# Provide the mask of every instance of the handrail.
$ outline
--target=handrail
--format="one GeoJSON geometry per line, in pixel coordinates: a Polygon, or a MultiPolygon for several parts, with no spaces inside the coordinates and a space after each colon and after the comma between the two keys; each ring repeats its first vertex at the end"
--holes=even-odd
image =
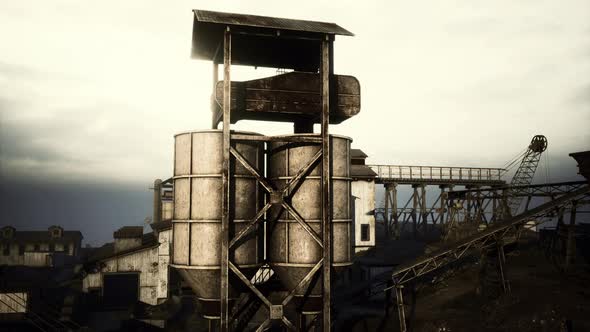
{"type": "Polygon", "coordinates": [[[378,178],[387,179],[431,180],[460,180],[483,181],[500,181],[505,170],[501,168],[488,168],[466,167],[440,166],[422,166],[400,165],[366,165],[376,172],[378,178]]]}

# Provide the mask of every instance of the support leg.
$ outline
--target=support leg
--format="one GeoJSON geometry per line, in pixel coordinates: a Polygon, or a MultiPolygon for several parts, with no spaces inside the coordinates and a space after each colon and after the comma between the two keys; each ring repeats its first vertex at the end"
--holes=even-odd
{"type": "Polygon", "coordinates": [[[400,332],[407,332],[404,307],[403,296],[403,287],[404,286],[400,285],[395,287],[396,291],[396,295],[398,311],[398,314],[400,326],[400,332]]]}
{"type": "Polygon", "coordinates": [[[393,184],[392,187],[392,215],[394,231],[394,238],[399,240],[401,231],[400,232],[399,218],[397,196],[397,184],[393,184]]]}
{"type": "Polygon", "coordinates": [[[509,282],[506,278],[505,273],[505,256],[503,243],[499,243],[498,246],[498,266],[500,277],[501,283],[503,290],[506,294],[510,292],[510,287],[509,282]]]}
{"type": "Polygon", "coordinates": [[[575,257],[576,246],[575,239],[575,232],[576,213],[577,201],[572,201],[572,207],[570,213],[570,221],[567,234],[566,254],[565,263],[565,270],[570,269],[575,257]]]}
{"type": "Polygon", "coordinates": [[[389,280],[388,279],[386,286],[387,288],[385,296],[385,316],[388,317],[389,315],[390,307],[391,303],[391,299],[392,293],[391,286],[393,286],[393,281],[389,280]]]}
{"type": "Polygon", "coordinates": [[[424,236],[426,237],[428,233],[428,218],[429,212],[426,205],[426,187],[425,185],[421,185],[420,190],[421,200],[420,198],[421,212],[424,236]]]}
{"type": "Polygon", "coordinates": [[[419,207],[418,186],[419,185],[414,185],[413,188],[413,194],[412,198],[413,202],[412,215],[413,229],[413,233],[415,240],[417,237],[417,222],[418,224],[417,215],[417,211],[419,207]]]}
{"type": "Polygon", "coordinates": [[[386,239],[389,239],[391,234],[390,233],[390,224],[389,211],[390,191],[390,186],[386,184],[387,185],[384,185],[385,189],[384,206],[384,224],[386,239]]]}

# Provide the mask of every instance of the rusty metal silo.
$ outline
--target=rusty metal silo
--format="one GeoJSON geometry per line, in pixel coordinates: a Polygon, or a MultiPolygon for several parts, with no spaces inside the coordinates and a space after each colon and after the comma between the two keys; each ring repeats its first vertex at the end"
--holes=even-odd
{"type": "MultiPolygon", "coordinates": [[[[269,238],[268,259],[271,266],[287,289],[294,289],[322,258],[322,249],[320,245],[296,219],[293,214],[276,205],[269,212],[267,231],[269,238]]],[[[350,138],[330,134],[332,175],[332,210],[333,257],[332,264],[336,271],[352,264],[351,240],[351,227],[352,215],[350,201],[351,197],[350,176],[350,138]]],[[[299,171],[312,161],[321,148],[318,144],[270,142],[267,160],[267,176],[278,190],[285,187],[289,181],[296,177],[299,171]]],[[[322,164],[317,162],[298,187],[289,189],[289,200],[292,207],[321,239],[322,235],[322,164]]],[[[294,295],[303,314],[318,314],[322,309],[322,286],[316,277],[308,286],[299,288],[294,295]]],[[[305,136],[306,134],[290,135],[290,137],[305,136]]]]}
{"type": "MultiPolygon", "coordinates": [[[[202,305],[202,312],[205,317],[211,319],[219,319],[220,303],[220,264],[221,260],[222,178],[222,166],[223,162],[222,147],[223,132],[219,130],[207,130],[177,134],[175,138],[174,169],[173,244],[172,264],[192,288],[202,305]]],[[[230,233],[237,233],[257,214],[264,197],[255,178],[242,166],[235,162],[232,171],[232,187],[229,191],[235,202],[230,211],[233,221],[230,227],[230,233]]],[[[263,249],[260,243],[262,227],[255,226],[254,231],[237,244],[229,254],[233,262],[243,271],[246,276],[251,277],[261,265],[263,249]]],[[[242,154],[253,166],[262,167],[264,163],[264,145],[261,141],[233,142],[232,147],[242,154]]],[[[230,279],[229,284],[230,301],[236,298],[241,285],[239,281],[230,279]]],[[[247,135],[259,135],[251,133],[239,133],[247,135]]]]}

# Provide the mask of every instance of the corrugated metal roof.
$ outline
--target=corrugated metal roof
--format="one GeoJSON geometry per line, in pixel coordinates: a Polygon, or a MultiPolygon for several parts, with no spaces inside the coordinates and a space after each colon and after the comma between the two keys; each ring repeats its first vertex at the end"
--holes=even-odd
{"type": "Polygon", "coordinates": [[[287,30],[340,35],[353,36],[354,34],[334,23],[300,20],[272,17],[252,15],[229,13],[200,10],[193,10],[195,14],[196,19],[201,22],[222,24],[229,25],[257,27],[263,28],[282,29],[287,30]]]}

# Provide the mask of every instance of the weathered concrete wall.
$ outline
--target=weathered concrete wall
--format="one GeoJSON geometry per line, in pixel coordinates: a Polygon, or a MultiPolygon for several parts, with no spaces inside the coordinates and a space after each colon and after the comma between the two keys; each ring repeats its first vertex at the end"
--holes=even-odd
{"type": "Polygon", "coordinates": [[[375,220],[374,216],[375,202],[375,184],[373,180],[368,181],[364,180],[357,180],[352,182],[351,189],[352,195],[356,197],[354,201],[355,206],[354,225],[355,230],[354,239],[355,252],[363,251],[375,246],[375,220]],[[369,241],[361,241],[361,225],[364,224],[369,225],[369,241]]]}
{"type": "Polygon", "coordinates": [[[162,204],[162,220],[167,220],[172,219],[173,213],[173,205],[174,207],[173,201],[164,201],[162,204]]]}
{"type": "Polygon", "coordinates": [[[159,233],[159,246],[145,249],[104,260],[105,267],[100,272],[87,275],[83,280],[83,291],[87,293],[89,288],[103,288],[103,277],[104,273],[130,272],[139,272],[139,285],[140,289],[139,300],[150,305],[156,305],[164,301],[168,296],[169,259],[171,231],[167,230],[159,233]]]}
{"type": "Polygon", "coordinates": [[[164,299],[168,298],[169,294],[169,274],[170,252],[172,237],[171,230],[167,230],[159,233],[158,236],[158,240],[160,244],[158,248],[158,262],[160,267],[159,271],[157,293],[158,300],[164,299]]]}
{"type": "Polygon", "coordinates": [[[23,313],[27,312],[28,300],[28,294],[23,292],[17,293],[0,293],[0,314],[9,313],[23,313]]]}

